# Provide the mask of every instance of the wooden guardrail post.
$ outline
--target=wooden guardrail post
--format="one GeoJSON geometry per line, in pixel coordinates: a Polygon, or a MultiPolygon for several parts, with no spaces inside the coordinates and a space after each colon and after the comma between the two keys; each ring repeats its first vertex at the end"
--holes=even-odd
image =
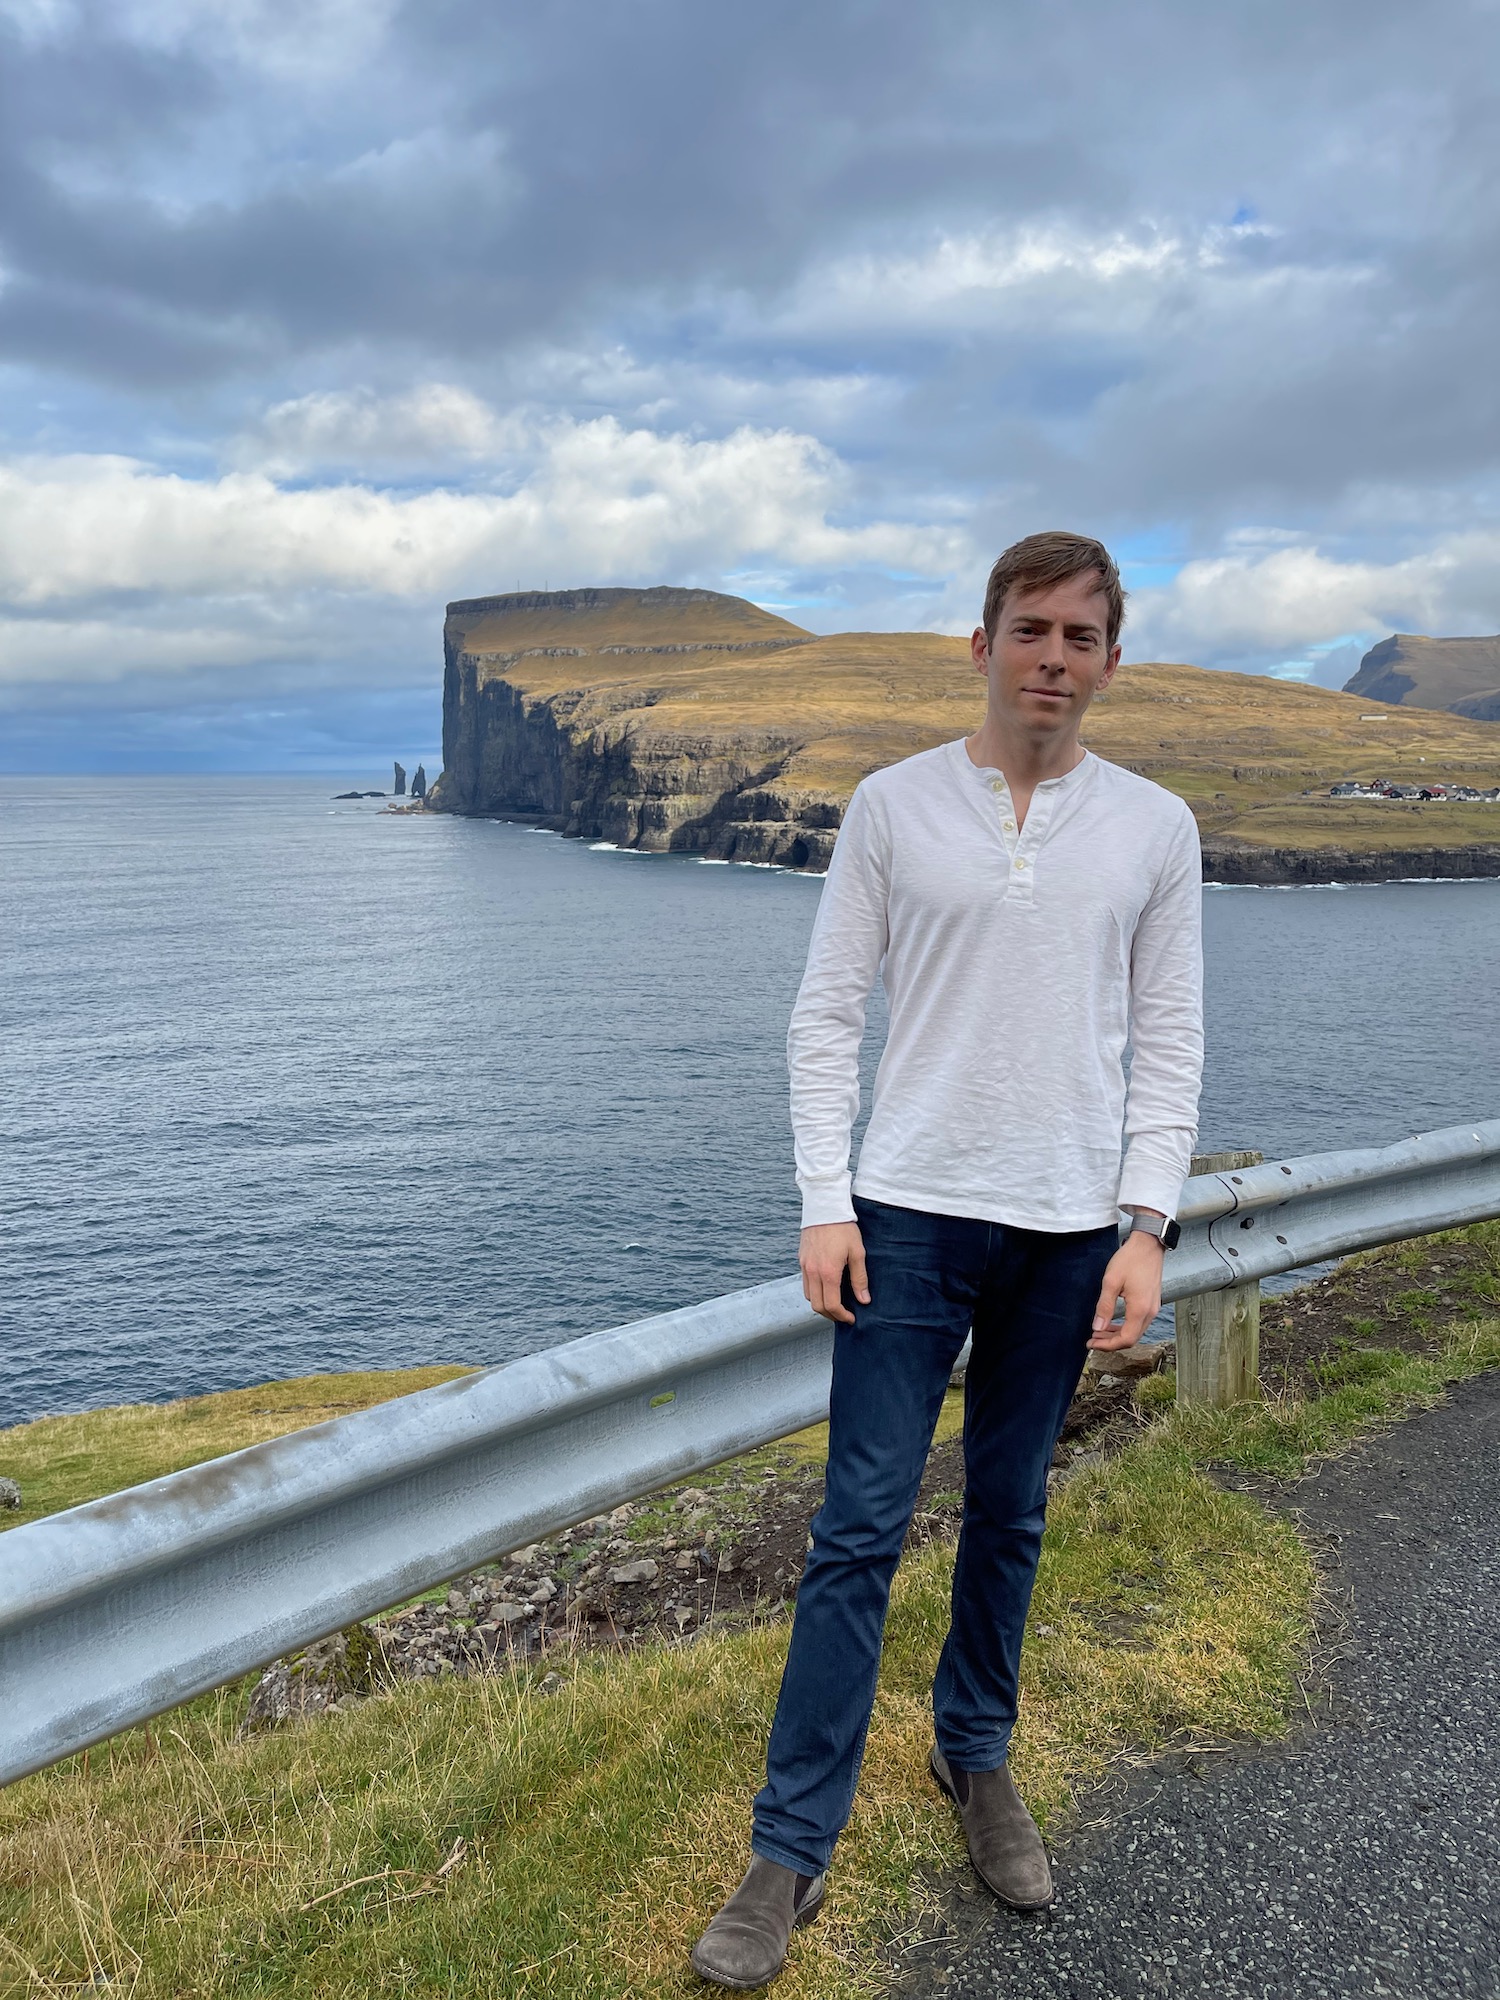
{"type": "MultiPolygon", "coordinates": [[[[1179,1401],[1222,1406],[1259,1398],[1258,1370],[1260,1291],[1259,1280],[1179,1300],[1175,1305],[1177,1395],[1179,1401]]],[[[1262,1163],[1264,1155],[1256,1150],[1193,1156],[1191,1175],[1222,1174],[1262,1163]]]]}

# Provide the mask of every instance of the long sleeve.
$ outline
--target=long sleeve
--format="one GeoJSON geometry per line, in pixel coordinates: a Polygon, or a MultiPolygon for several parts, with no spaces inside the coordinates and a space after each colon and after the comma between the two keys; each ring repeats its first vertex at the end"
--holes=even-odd
{"type": "Polygon", "coordinates": [[[787,1033],[797,1182],[803,1196],[803,1227],[854,1219],[849,1161],[852,1129],[859,1107],[859,1055],[867,1004],[888,940],[888,895],[887,844],[876,812],[862,787],[855,790],[844,818],[820,898],[805,970],[787,1033]]]}
{"type": "Polygon", "coordinates": [[[1119,1188],[1119,1205],[1175,1213],[1189,1166],[1196,1132],[1203,1059],[1202,976],[1202,868],[1197,829],[1185,810],[1153,890],[1136,926],[1131,957],[1131,1067],[1125,1125],[1126,1146],[1119,1188]]]}

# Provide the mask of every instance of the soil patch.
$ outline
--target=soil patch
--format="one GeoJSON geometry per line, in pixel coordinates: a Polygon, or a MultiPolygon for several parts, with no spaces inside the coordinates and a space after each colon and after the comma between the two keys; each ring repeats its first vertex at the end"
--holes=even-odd
{"type": "Polygon", "coordinates": [[[1440,1348],[1449,1329],[1500,1310],[1500,1226],[1483,1224],[1476,1229],[1417,1239],[1344,1260],[1334,1271],[1290,1293],[1262,1300],[1260,1376],[1265,1393],[1305,1397],[1325,1389],[1345,1358],[1360,1348],[1398,1349],[1409,1353],[1430,1353],[1440,1348]]]}

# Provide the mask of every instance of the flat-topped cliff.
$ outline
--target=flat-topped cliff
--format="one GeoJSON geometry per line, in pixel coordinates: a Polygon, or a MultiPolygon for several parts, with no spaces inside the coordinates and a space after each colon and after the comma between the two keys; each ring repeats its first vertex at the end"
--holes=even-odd
{"type": "MultiPolygon", "coordinates": [[[[865,773],[977,727],[984,695],[964,638],[918,633],[854,633],[818,638],[744,600],[711,591],[665,589],[519,593],[450,605],[445,633],[444,773],[431,801],[438,810],[528,818],[569,833],[628,846],[806,867],[824,867],[850,791],[865,773]]],[[[1500,726],[1306,686],[1167,663],[1128,664],[1090,712],[1084,738],[1099,754],[1152,777],[1188,800],[1200,822],[1211,874],[1235,880],[1374,879],[1389,873],[1500,873],[1500,805],[1328,798],[1328,785],[1345,778],[1500,785],[1500,726]]]]}
{"type": "Polygon", "coordinates": [[[1500,637],[1442,638],[1396,633],[1365,654],[1355,675],[1346,684],[1346,691],[1359,696],[1410,707],[1443,709],[1474,720],[1500,722],[1500,637]]]}

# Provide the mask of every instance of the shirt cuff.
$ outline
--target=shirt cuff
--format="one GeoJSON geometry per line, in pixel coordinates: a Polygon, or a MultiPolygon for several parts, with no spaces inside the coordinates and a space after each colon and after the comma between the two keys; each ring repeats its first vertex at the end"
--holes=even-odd
{"type": "Polygon", "coordinates": [[[798,1179],[802,1194],[802,1228],[856,1221],[852,1200],[852,1174],[846,1172],[834,1179],[811,1182],[798,1179]]]}
{"type": "Polygon", "coordinates": [[[1121,1209],[1137,1208],[1154,1210],[1170,1218],[1176,1215],[1186,1177],[1182,1169],[1132,1149],[1127,1155],[1122,1170],[1117,1203],[1121,1209]]]}

